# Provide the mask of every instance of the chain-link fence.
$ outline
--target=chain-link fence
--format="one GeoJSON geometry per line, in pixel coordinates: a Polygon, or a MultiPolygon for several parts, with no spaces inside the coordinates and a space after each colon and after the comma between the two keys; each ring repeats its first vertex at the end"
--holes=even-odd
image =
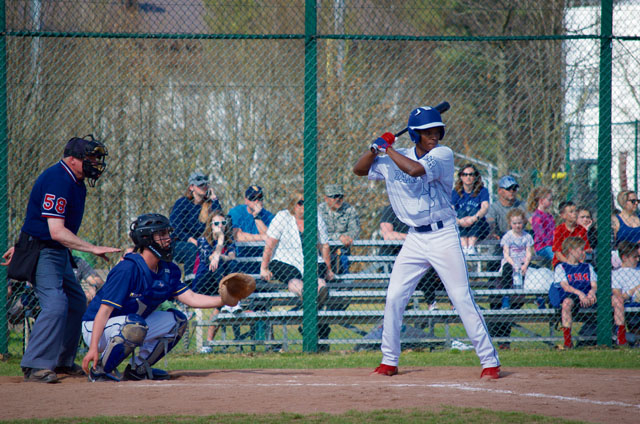
{"type": "MultiPolygon", "coordinates": [[[[16,0],[3,2],[2,69],[6,110],[2,108],[3,162],[5,241],[11,247],[20,233],[30,192],[38,175],[61,158],[66,139],[92,134],[108,146],[107,171],[88,193],[80,237],[100,246],[129,247],[129,225],[138,214],[154,211],[171,217],[177,241],[174,254],[193,290],[213,294],[222,275],[241,270],[257,277],[259,290],[236,310],[188,310],[192,325],[185,346],[189,351],[233,348],[314,350],[318,348],[375,349],[379,345],[386,287],[406,226],[389,211],[385,185],[354,176],[351,167],[380,133],[404,129],[412,108],[448,101],[445,144],[455,151],[460,203],[455,204],[459,219],[479,212],[484,229],[464,238],[469,279],[495,342],[503,347],[562,344],[569,322],[561,304],[551,305],[548,294],[553,282],[583,280],[585,269],[553,270],[548,250],[563,251],[553,227],[560,224],[591,243],[586,260],[598,272],[597,304],[574,293],[563,305],[572,317],[573,344],[611,343],[626,314],[629,341],[638,330],[637,310],[628,304],[640,279],[630,271],[638,257],[617,259],[616,240],[640,241],[635,191],[615,200],[622,190],[637,190],[640,65],[639,1],[522,1],[510,2],[454,1],[299,1],[117,0],[65,1],[16,0]],[[534,244],[532,260],[524,275],[503,264],[502,236],[510,229],[505,213],[514,206],[526,211],[525,224],[534,244]],[[473,172],[472,180],[483,180],[490,212],[467,206],[483,204],[466,195],[473,183],[458,174],[473,172]],[[576,213],[558,209],[562,201],[574,200],[576,213]],[[266,244],[271,257],[263,257],[265,230],[277,246],[266,244]],[[574,232],[577,219],[589,229],[574,232]],[[319,237],[327,226],[328,243],[319,237]],[[265,279],[266,264],[274,278],[265,279]]],[[[469,347],[467,336],[436,274],[430,272],[420,282],[404,316],[403,343],[417,347],[469,347]]],[[[0,306],[8,331],[1,351],[18,354],[39,307],[29,284],[10,282],[6,304],[0,306]]],[[[90,297],[118,260],[114,254],[110,263],[79,253],[97,271],[85,290],[90,297]]],[[[408,148],[413,144],[406,134],[396,142],[408,148]]]]}

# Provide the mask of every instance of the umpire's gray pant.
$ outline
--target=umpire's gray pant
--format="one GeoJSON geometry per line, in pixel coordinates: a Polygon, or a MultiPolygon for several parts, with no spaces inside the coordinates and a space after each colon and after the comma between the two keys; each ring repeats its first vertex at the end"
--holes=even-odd
{"type": "Polygon", "coordinates": [[[49,369],[53,370],[56,366],[71,366],[74,362],[81,332],[81,319],[86,307],[86,298],[80,285],[76,279],[71,265],[69,251],[65,249],[44,248],[40,253],[35,278],[35,292],[39,300],[41,310],[32,329],[28,345],[21,362],[21,367],[49,369]]]}

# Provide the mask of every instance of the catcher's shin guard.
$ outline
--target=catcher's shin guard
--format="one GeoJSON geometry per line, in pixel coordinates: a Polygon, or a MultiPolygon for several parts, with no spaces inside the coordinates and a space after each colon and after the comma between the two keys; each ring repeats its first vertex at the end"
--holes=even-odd
{"type": "Polygon", "coordinates": [[[181,311],[172,308],[167,311],[174,314],[175,324],[168,335],[159,339],[155,346],[149,355],[144,361],[146,365],[150,366],[156,363],[170,351],[174,347],[175,347],[185,333],[188,322],[187,318],[181,311]]]}
{"type": "Polygon", "coordinates": [[[120,328],[120,333],[110,339],[101,357],[100,363],[105,373],[109,373],[117,368],[118,365],[137,347],[142,346],[148,330],[148,326],[145,320],[140,316],[136,314],[128,314],[120,328]]]}

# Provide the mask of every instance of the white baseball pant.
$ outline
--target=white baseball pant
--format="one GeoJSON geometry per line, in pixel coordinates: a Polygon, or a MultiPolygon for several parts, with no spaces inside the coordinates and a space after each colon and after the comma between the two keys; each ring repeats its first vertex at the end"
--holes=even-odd
{"type": "MultiPolygon", "coordinates": [[[[175,316],[172,312],[164,311],[154,311],[148,317],[144,318],[148,326],[147,334],[135,360],[136,365],[142,365],[143,361],[139,358],[147,358],[152,352],[160,338],[172,335],[172,329],[174,332],[176,323],[175,316]]],[[[109,319],[107,322],[101,338],[98,345],[99,352],[102,353],[107,346],[110,339],[120,333],[120,328],[127,316],[118,316],[109,319]]],[[[90,345],[94,321],[84,321],[82,327],[83,338],[88,347],[90,345]]]]}
{"type": "Polygon", "coordinates": [[[420,279],[432,265],[443,283],[450,299],[460,316],[468,335],[472,342],[483,368],[500,366],[498,355],[492,343],[483,317],[472,295],[468,279],[467,268],[459,238],[458,228],[453,223],[435,231],[420,234],[411,228],[393,266],[386,299],[381,350],[383,354],[382,364],[398,366],[401,349],[400,337],[404,311],[420,279]]]}

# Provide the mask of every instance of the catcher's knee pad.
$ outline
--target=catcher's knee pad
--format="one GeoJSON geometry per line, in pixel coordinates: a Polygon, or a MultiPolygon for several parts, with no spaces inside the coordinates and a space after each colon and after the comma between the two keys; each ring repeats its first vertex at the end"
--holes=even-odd
{"type": "Polygon", "coordinates": [[[188,325],[188,320],[185,314],[176,309],[170,309],[166,312],[174,313],[175,324],[167,335],[159,339],[155,346],[149,355],[145,360],[149,365],[153,365],[175,347],[184,334],[188,325]]]}
{"type": "Polygon", "coordinates": [[[146,322],[140,315],[134,314],[128,314],[121,326],[118,334],[110,339],[101,357],[101,362],[104,372],[108,373],[112,371],[137,347],[142,346],[148,330],[148,326],[146,322]]]}

